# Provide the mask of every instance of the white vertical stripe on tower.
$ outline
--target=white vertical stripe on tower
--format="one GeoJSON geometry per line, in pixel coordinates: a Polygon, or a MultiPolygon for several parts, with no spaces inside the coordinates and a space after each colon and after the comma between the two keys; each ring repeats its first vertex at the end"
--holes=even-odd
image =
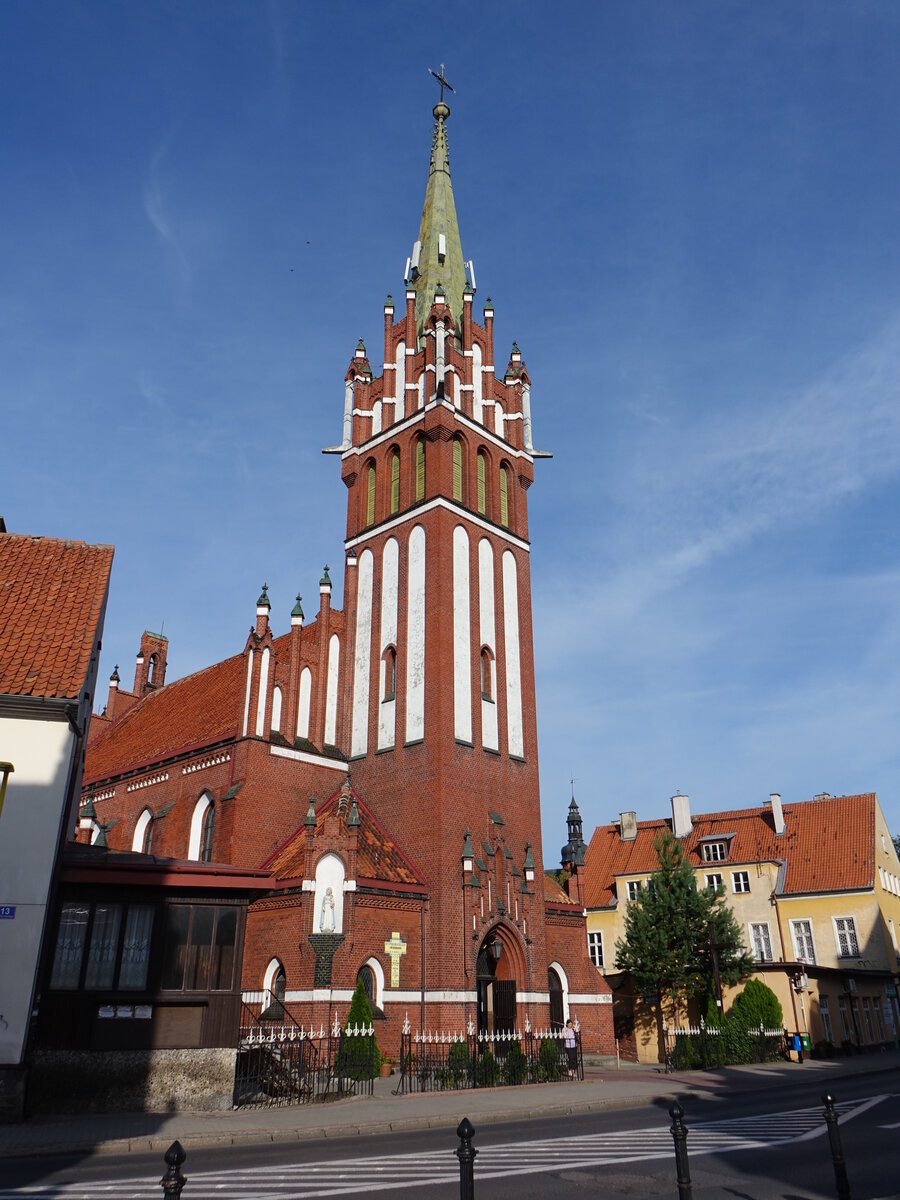
{"type": "Polygon", "coordinates": [[[356,640],[352,718],[351,757],[367,753],[368,732],[373,586],[373,556],[371,550],[365,549],[359,559],[357,596],[356,640]]]}
{"type": "Polygon", "coordinates": [[[454,529],[453,542],[453,622],[454,644],[454,723],[456,740],[472,743],[471,653],[469,541],[465,528],[458,526],[454,529]]]}
{"type": "Polygon", "coordinates": [[[327,682],[324,739],[325,744],[333,746],[336,742],[337,701],[340,657],[340,641],[336,633],[330,637],[327,670],[327,682]]]}
{"type": "Polygon", "coordinates": [[[410,533],[408,555],[408,587],[406,653],[406,742],[421,740],[424,736],[425,658],[425,571],[426,540],[424,528],[417,526],[410,533]]]}
{"type": "Polygon", "coordinates": [[[378,750],[393,747],[395,742],[396,677],[389,699],[386,676],[387,663],[385,651],[392,646],[395,652],[394,663],[396,669],[399,546],[395,538],[390,538],[385,544],[383,552],[381,595],[381,637],[378,737],[378,750]]]}
{"type": "Polygon", "coordinates": [[[273,698],[271,722],[271,732],[280,732],[280,729],[283,697],[281,688],[276,685],[273,689],[273,698]]]}
{"type": "Polygon", "coordinates": [[[300,676],[297,728],[296,732],[298,737],[309,739],[310,706],[311,700],[311,672],[309,667],[304,667],[300,676]]]}
{"type": "Polygon", "coordinates": [[[255,729],[255,733],[257,737],[263,736],[265,711],[267,696],[268,675],[270,652],[267,646],[262,653],[260,671],[258,700],[255,729]]]}
{"type": "Polygon", "coordinates": [[[508,753],[520,757],[524,757],[518,603],[517,588],[517,566],[515,558],[511,551],[505,551],[502,560],[506,688],[507,707],[508,753]]]}
{"type": "Polygon", "coordinates": [[[473,419],[479,422],[483,421],[482,403],[483,391],[482,360],[482,352],[480,346],[477,342],[473,344],[472,367],[473,395],[473,419]]]}
{"type": "Polygon", "coordinates": [[[247,736],[249,721],[249,713],[254,657],[254,651],[250,650],[248,656],[247,676],[246,687],[244,713],[242,731],[242,736],[247,736]]]}
{"type": "Polygon", "coordinates": [[[493,549],[489,541],[484,538],[479,541],[479,604],[480,648],[487,648],[490,652],[490,664],[479,663],[479,668],[482,672],[487,668],[490,672],[487,690],[482,686],[482,746],[487,749],[499,750],[496,692],[496,661],[494,567],[493,549]],[[490,698],[485,697],[486,691],[490,698]]]}
{"type": "Polygon", "coordinates": [[[395,388],[395,421],[401,420],[405,414],[405,392],[406,374],[405,370],[406,354],[405,342],[401,341],[398,345],[396,353],[395,388]]]}
{"type": "Polygon", "coordinates": [[[381,400],[376,400],[373,406],[372,431],[373,435],[381,432],[382,426],[382,404],[381,400]]]}

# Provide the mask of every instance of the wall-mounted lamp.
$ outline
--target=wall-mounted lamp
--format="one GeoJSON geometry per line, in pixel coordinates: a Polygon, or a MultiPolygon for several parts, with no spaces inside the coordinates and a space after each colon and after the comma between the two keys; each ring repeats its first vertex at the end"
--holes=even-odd
{"type": "Polygon", "coordinates": [[[489,950],[495,962],[500,960],[503,950],[502,942],[496,936],[489,946],[489,950]]]}
{"type": "Polygon", "coordinates": [[[14,766],[11,762],[5,761],[0,761],[0,817],[2,815],[3,806],[9,777],[14,771],[14,766]]]}

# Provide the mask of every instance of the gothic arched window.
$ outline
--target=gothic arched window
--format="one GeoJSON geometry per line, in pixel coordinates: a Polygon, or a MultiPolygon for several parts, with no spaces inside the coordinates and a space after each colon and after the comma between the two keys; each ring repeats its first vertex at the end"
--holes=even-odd
{"type": "Polygon", "coordinates": [[[452,497],[454,501],[461,502],[463,497],[462,445],[460,439],[456,438],[453,442],[452,451],[452,497]]]}
{"type": "Polygon", "coordinates": [[[366,519],[365,524],[368,526],[374,524],[375,518],[376,469],[374,464],[370,464],[367,469],[366,488],[366,519]]]}
{"type": "Polygon", "coordinates": [[[503,527],[509,527],[509,508],[508,485],[508,470],[505,465],[501,465],[499,478],[500,490],[500,522],[503,527]]]}
{"type": "Polygon", "coordinates": [[[394,646],[388,646],[383,653],[384,673],[384,701],[395,700],[396,690],[397,655],[394,646]]]}
{"type": "Polygon", "coordinates": [[[202,823],[200,853],[200,860],[204,862],[211,862],[212,854],[213,837],[214,827],[214,806],[210,803],[204,814],[202,823]]]}
{"type": "Polygon", "coordinates": [[[132,851],[147,854],[151,853],[153,832],[153,815],[149,809],[145,808],[140,815],[136,824],[132,844],[132,851]]]}
{"type": "Polygon", "coordinates": [[[417,502],[425,499],[425,444],[423,439],[419,438],[416,442],[415,453],[415,499],[417,502]]]}
{"type": "Polygon", "coordinates": [[[396,514],[399,510],[400,463],[400,457],[398,452],[394,450],[391,455],[390,464],[390,514],[396,514]]]}
{"type": "Polygon", "coordinates": [[[483,451],[479,451],[477,457],[477,511],[481,514],[485,514],[486,510],[486,457],[483,451]]]}

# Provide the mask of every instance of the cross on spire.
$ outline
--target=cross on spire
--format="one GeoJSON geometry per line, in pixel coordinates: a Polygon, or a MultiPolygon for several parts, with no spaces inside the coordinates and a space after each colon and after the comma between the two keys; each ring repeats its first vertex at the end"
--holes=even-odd
{"type": "Polygon", "coordinates": [[[428,70],[440,85],[441,91],[440,98],[440,102],[443,103],[444,97],[444,92],[445,86],[451,93],[455,94],[455,90],[450,84],[445,77],[445,65],[441,63],[439,73],[435,72],[429,66],[428,70]]]}

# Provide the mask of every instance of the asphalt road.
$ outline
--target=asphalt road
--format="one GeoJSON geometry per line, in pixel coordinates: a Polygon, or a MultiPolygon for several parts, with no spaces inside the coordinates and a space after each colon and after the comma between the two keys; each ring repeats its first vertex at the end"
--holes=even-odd
{"type": "MultiPolygon", "coordinates": [[[[552,1196],[624,1198],[678,1195],[668,1105],[661,1102],[640,1108],[476,1128],[475,1200],[536,1200],[552,1196]]],[[[424,1197],[428,1200],[456,1200],[460,1190],[454,1121],[446,1129],[374,1137],[191,1150],[183,1169],[188,1178],[182,1199],[306,1200],[315,1197],[424,1197]]],[[[837,1196],[818,1086],[805,1083],[716,1100],[683,1099],[694,1200],[821,1200],[837,1196]]],[[[833,1090],[841,1111],[841,1132],[853,1200],[900,1196],[900,1071],[834,1081],[833,1090]]],[[[74,1159],[7,1160],[1,1164],[0,1199],[29,1196],[33,1200],[160,1200],[161,1155],[130,1155],[119,1157],[104,1155],[74,1159]]],[[[465,1111],[465,1095],[460,1097],[460,1117],[465,1111]]]]}

